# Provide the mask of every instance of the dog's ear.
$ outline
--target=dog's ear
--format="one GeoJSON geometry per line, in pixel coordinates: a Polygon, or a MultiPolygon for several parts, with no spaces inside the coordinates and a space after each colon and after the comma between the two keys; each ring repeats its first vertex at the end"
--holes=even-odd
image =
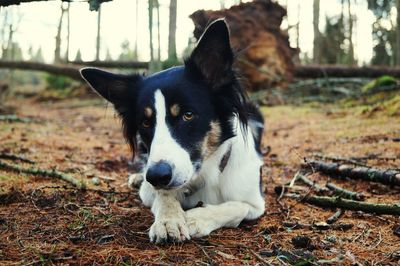
{"type": "Polygon", "coordinates": [[[206,29],[200,38],[196,47],[189,58],[186,62],[186,66],[199,72],[206,82],[213,87],[217,87],[229,82],[232,77],[232,66],[234,57],[230,43],[229,30],[227,25],[224,19],[218,19],[211,23],[206,29]]]}
{"type": "Polygon", "coordinates": [[[127,75],[115,74],[95,68],[84,68],[80,70],[82,76],[89,85],[101,96],[113,104],[118,109],[129,103],[134,97],[137,84],[141,77],[140,75],[127,75]]]}

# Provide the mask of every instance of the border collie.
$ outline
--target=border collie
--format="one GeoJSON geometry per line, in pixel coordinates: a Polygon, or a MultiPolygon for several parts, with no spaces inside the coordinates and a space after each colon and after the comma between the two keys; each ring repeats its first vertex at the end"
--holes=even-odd
{"type": "Polygon", "coordinates": [[[257,109],[247,101],[244,91],[233,68],[234,56],[230,43],[229,31],[224,19],[218,19],[208,26],[184,66],[174,67],[147,77],[139,75],[117,75],[94,68],[85,68],[81,70],[82,76],[96,92],[112,103],[122,120],[124,135],[138,159],[143,161],[141,173],[129,176],[129,184],[141,183],[139,195],[144,204],[152,209],[155,219],[149,231],[150,240],[157,243],[167,241],[184,241],[194,237],[204,236],[221,227],[237,227],[241,221],[256,219],[264,213],[265,208],[264,197],[260,188],[262,159],[260,155],[260,145],[263,129],[263,117],[257,109]]]}

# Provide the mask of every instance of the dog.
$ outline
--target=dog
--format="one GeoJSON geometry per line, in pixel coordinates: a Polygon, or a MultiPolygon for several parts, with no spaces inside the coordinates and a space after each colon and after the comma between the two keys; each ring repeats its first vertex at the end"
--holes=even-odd
{"type": "Polygon", "coordinates": [[[141,183],[139,193],[141,199],[145,206],[150,207],[155,219],[149,230],[150,241],[158,243],[168,241],[175,241],[179,242],[208,235],[214,230],[224,227],[236,227],[244,220],[258,219],[265,211],[264,197],[261,188],[261,167],[263,163],[260,153],[260,148],[264,125],[263,117],[257,108],[249,103],[233,65],[235,56],[230,44],[230,36],[228,27],[224,19],[219,19],[208,25],[193,51],[183,66],[174,67],[146,77],[141,75],[123,75],[110,73],[94,68],[85,68],[81,70],[81,75],[97,93],[113,104],[122,121],[124,135],[142,166],[142,172],[129,177],[129,184],[141,183]]]}

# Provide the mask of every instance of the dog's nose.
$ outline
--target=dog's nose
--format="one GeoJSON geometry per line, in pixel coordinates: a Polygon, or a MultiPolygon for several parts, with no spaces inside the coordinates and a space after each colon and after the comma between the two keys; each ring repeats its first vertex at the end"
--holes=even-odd
{"type": "Polygon", "coordinates": [[[161,161],[151,166],[147,171],[146,176],[146,180],[155,187],[158,188],[166,187],[170,182],[172,177],[172,169],[170,165],[168,163],[161,161]]]}

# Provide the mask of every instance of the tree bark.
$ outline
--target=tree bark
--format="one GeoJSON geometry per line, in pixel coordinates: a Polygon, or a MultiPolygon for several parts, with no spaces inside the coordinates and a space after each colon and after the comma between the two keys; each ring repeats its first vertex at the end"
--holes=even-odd
{"type": "Polygon", "coordinates": [[[98,12],[97,21],[97,29],[96,46],[96,58],[95,56],[96,61],[99,61],[100,53],[100,39],[101,21],[101,5],[100,7],[97,12],[98,12]]]}
{"type": "Polygon", "coordinates": [[[313,3],[313,30],[314,34],[313,49],[313,62],[316,63],[320,63],[321,60],[320,55],[320,48],[321,50],[320,43],[320,36],[321,34],[319,30],[319,22],[320,4],[320,0],[314,0],[313,3]]]}
{"type": "Polygon", "coordinates": [[[396,5],[397,13],[396,24],[396,65],[400,65],[400,0],[397,0],[396,5]]]}
{"type": "Polygon", "coordinates": [[[70,43],[70,3],[69,1],[66,9],[67,15],[67,44],[65,60],[67,62],[69,61],[69,57],[70,43]]]}
{"type": "Polygon", "coordinates": [[[149,38],[150,56],[150,61],[152,62],[154,61],[154,57],[153,40],[153,11],[154,5],[153,1],[155,0],[148,0],[148,15],[149,21],[148,19],[149,25],[149,32],[150,38],[149,38]]]}
{"type": "Polygon", "coordinates": [[[63,5],[61,2],[61,15],[60,17],[58,26],[57,31],[55,46],[54,62],[56,63],[60,63],[61,61],[61,36],[62,24],[65,11],[64,7],[63,9],[63,5]]]}
{"type": "Polygon", "coordinates": [[[348,21],[349,32],[348,33],[349,48],[348,55],[349,59],[348,61],[350,65],[354,65],[355,61],[354,54],[354,47],[352,37],[353,39],[353,17],[351,11],[351,0],[347,0],[348,21]]]}
{"type": "Polygon", "coordinates": [[[177,59],[176,48],[176,32],[177,12],[177,0],[172,0],[170,1],[169,12],[169,26],[168,47],[168,59],[171,60],[175,60],[177,59]]]}

